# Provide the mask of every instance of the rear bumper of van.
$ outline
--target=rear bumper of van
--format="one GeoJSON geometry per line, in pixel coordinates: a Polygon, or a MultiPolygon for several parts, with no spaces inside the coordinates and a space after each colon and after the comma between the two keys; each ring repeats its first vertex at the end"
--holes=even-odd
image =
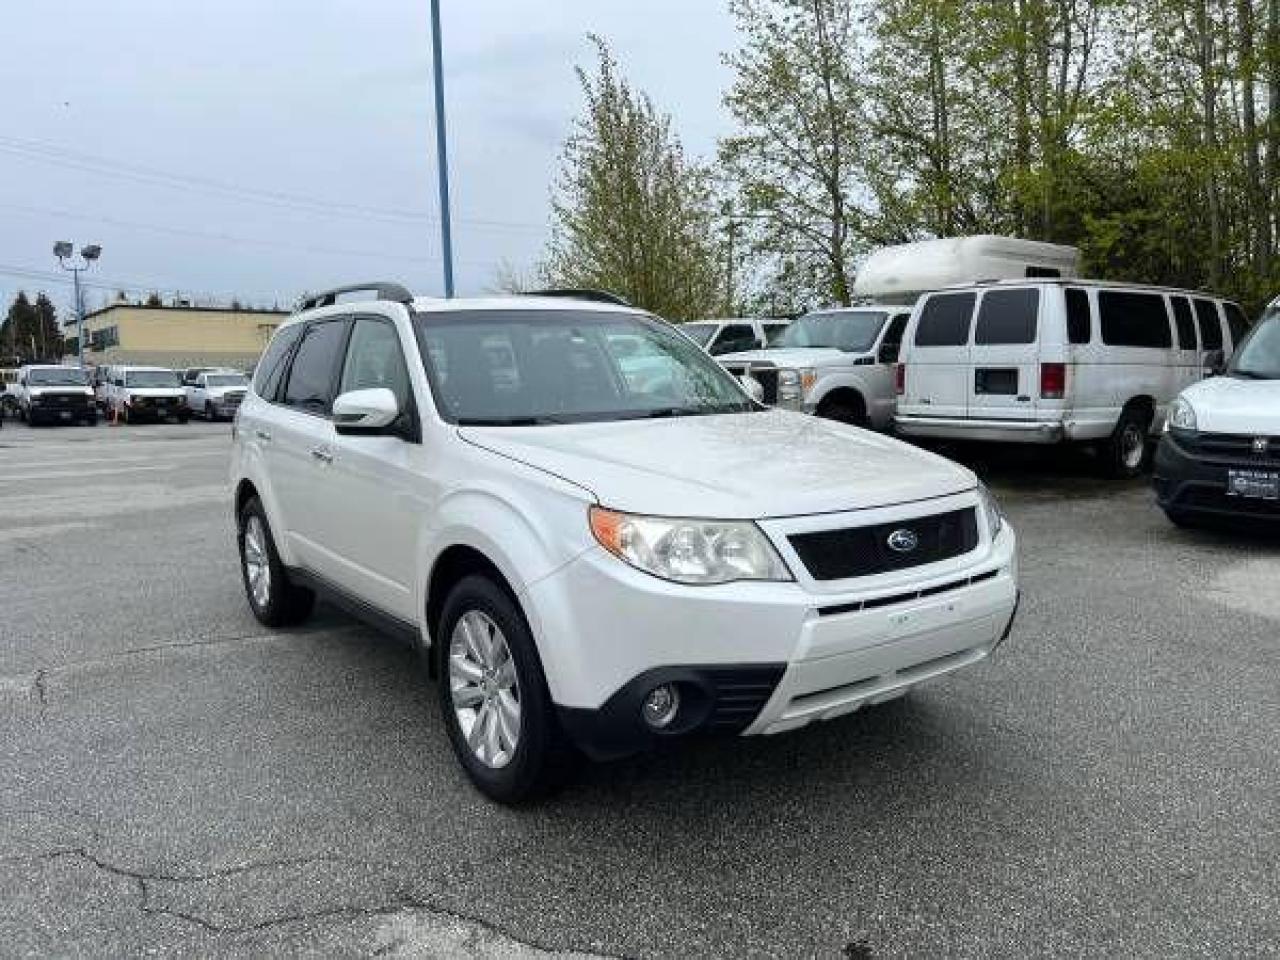
{"type": "Polygon", "coordinates": [[[1057,443],[1064,439],[1065,429],[1062,421],[1014,420],[933,417],[899,414],[895,419],[896,431],[903,435],[945,439],[1046,444],[1057,443]]]}

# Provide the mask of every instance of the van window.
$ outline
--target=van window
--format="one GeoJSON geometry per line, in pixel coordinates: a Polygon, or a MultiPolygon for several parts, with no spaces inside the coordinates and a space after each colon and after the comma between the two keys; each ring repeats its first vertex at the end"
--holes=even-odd
{"type": "Polygon", "coordinates": [[[1202,346],[1203,350],[1214,350],[1221,349],[1223,345],[1222,330],[1215,302],[1197,298],[1194,302],[1195,311],[1200,331],[1202,346]]]}
{"type": "Polygon", "coordinates": [[[924,303],[915,334],[914,342],[916,346],[958,346],[967,344],[976,294],[972,293],[934,295],[924,303]]]}
{"type": "Polygon", "coordinates": [[[1189,301],[1185,297],[1175,296],[1170,298],[1173,310],[1177,331],[1179,348],[1185,350],[1197,350],[1197,342],[1195,325],[1189,301]]]}
{"type": "Polygon", "coordinates": [[[1233,345],[1238,346],[1246,335],[1249,329],[1248,321],[1238,305],[1231,302],[1224,302],[1223,305],[1233,345]]]}
{"type": "Polygon", "coordinates": [[[1125,291],[1103,290],[1098,295],[1102,339],[1105,344],[1112,346],[1167,348],[1173,346],[1169,320],[1163,297],[1158,294],[1125,291]]]}
{"type": "Polygon", "coordinates": [[[1088,344],[1091,339],[1091,315],[1088,295],[1085,290],[1078,288],[1067,288],[1065,292],[1067,319],[1068,340],[1072,344],[1088,344]]]}
{"type": "Polygon", "coordinates": [[[979,309],[975,334],[975,343],[984,345],[1007,344],[1030,344],[1036,341],[1039,298],[1039,289],[1020,289],[987,291],[983,296],[979,309]]]}

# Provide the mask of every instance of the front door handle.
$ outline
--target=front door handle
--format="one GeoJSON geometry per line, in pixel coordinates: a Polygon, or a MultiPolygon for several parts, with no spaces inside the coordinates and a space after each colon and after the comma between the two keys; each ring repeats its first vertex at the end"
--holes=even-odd
{"type": "Polygon", "coordinates": [[[311,449],[310,453],[313,458],[323,463],[328,464],[333,461],[333,453],[328,449],[324,447],[318,447],[311,449]]]}

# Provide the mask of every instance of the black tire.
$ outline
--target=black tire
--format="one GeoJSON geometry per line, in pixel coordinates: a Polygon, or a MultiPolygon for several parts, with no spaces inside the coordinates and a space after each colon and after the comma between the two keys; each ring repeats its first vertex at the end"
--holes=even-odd
{"type": "Polygon", "coordinates": [[[190,416],[188,413],[177,414],[177,422],[184,425],[189,422],[190,416]]]}
{"type": "Polygon", "coordinates": [[[26,409],[20,406],[19,405],[18,414],[18,419],[24,423],[28,422],[28,417],[26,409]]]}
{"type": "Polygon", "coordinates": [[[1182,529],[1196,529],[1202,525],[1194,515],[1174,508],[1165,508],[1164,511],[1169,521],[1175,526],[1182,529]]]}
{"type": "Polygon", "coordinates": [[[204,416],[207,421],[212,422],[216,421],[217,419],[216,413],[212,403],[207,400],[204,409],[204,416]]]}
{"type": "Polygon", "coordinates": [[[572,753],[566,742],[555,715],[545,677],[532,634],[519,607],[509,593],[486,576],[474,575],[463,578],[450,592],[444,604],[435,642],[439,681],[439,698],[443,720],[456,756],[474,785],[493,801],[514,805],[541,797],[563,781],[572,753]],[[464,616],[477,611],[500,630],[514,666],[520,714],[516,744],[504,766],[494,767],[479,758],[468,743],[455,709],[450,670],[450,650],[455,630],[464,616]]]}
{"type": "Polygon", "coordinates": [[[255,617],[265,626],[274,629],[300,624],[310,616],[315,602],[315,593],[291,582],[278,554],[270,527],[259,499],[253,496],[245,505],[239,515],[237,542],[239,550],[241,575],[247,601],[255,617]],[[261,549],[268,577],[266,587],[259,599],[251,582],[250,564],[246,559],[246,535],[252,523],[261,533],[261,549]]]}
{"type": "Polygon", "coordinates": [[[1149,413],[1138,407],[1127,407],[1122,413],[1110,438],[1102,444],[1100,450],[1107,473],[1116,478],[1131,479],[1141,476],[1148,464],[1150,453],[1150,446],[1148,434],[1151,419],[1149,413]]]}
{"type": "Polygon", "coordinates": [[[866,429],[870,426],[864,403],[856,399],[833,398],[820,404],[816,411],[817,416],[866,429]]]}

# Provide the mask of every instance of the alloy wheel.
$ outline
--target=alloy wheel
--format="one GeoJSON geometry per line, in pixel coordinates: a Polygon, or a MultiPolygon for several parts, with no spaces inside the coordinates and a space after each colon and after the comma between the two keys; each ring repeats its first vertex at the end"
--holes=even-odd
{"type": "Polygon", "coordinates": [[[469,610],[458,619],[451,636],[448,662],[450,697],[456,720],[464,739],[476,758],[490,769],[500,769],[510,763],[518,746],[521,730],[521,698],[514,662],[505,636],[492,618],[479,610],[469,610]]]}
{"type": "Polygon", "coordinates": [[[265,530],[260,518],[255,515],[248,518],[245,528],[243,553],[246,578],[254,604],[260,608],[265,608],[269,602],[271,586],[271,570],[267,551],[265,530]]]}

